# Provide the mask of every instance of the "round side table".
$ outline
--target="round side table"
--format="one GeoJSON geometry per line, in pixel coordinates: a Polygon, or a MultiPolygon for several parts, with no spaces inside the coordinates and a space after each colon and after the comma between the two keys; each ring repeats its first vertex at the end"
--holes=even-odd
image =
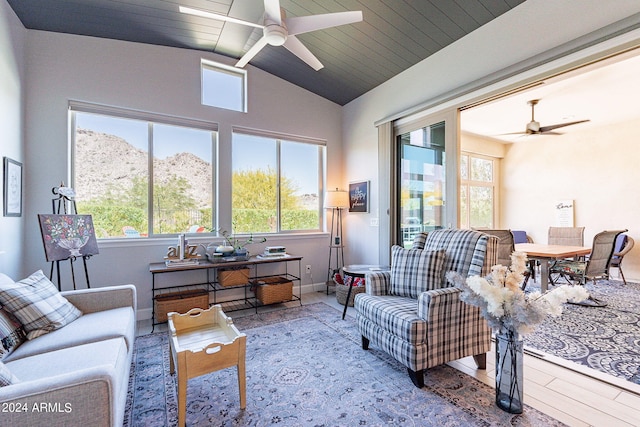
{"type": "MultiPolygon", "coordinates": [[[[364,286],[366,286],[366,280],[364,280],[366,274],[371,272],[388,271],[390,270],[390,266],[358,264],[353,265],[349,265],[342,268],[343,272],[343,279],[345,282],[347,281],[346,276],[350,276],[353,278],[361,278],[365,281],[364,286]]],[[[343,311],[342,318],[344,320],[347,310],[353,286],[349,286],[348,289],[343,311]]]]}

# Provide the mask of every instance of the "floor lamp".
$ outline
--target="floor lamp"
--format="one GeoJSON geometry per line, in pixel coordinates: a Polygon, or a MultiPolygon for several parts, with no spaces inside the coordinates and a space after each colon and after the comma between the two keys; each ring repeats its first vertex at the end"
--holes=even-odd
{"type": "Polygon", "coordinates": [[[324,205],[325,209],[331,209],[332,213],[331,224],[331,237],[329,247],[329,253],[328,272],[326,284],[327,286],[326,291],[327,295],[329,291],[329,286],[333,284],[332,275],[337,272],[344,266],[342,212],[344,209],[349,207],[349,199],[347,191],[339,191],[336,187],[336,191],[327,191],[325,194],[324,205]],[[332,267],[332,260],[335,251],[335,267],[332,267]]]}

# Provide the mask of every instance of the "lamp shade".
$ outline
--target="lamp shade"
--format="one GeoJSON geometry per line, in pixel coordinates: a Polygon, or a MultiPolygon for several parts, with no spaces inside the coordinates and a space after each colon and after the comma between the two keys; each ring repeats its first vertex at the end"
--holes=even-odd
{"type": "Polygon", "coordinates": [[[336,191],[328,191],[325,193],[324,204],[324,208],[336,208],[341,209],[349,207],[349,199],[347,191],[339,191],[336,187],[336,191]]]}

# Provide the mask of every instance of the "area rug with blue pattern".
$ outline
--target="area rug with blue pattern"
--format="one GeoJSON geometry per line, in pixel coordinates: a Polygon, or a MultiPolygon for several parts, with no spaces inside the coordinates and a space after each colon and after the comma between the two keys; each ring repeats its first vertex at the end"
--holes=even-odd
{"type": "MultiPolygon", "coordinates": [[[[603,307],[596,307],[568,304],[564,304],[562,316],[556,318],[549,318],[537,327],[533,333],[525,337],[525,345],[532,348],[636,384],[640,384],[640,284],[615,280],[599,280],[595,284],[590,280],[585,286],[591,296],[607,305],[603,307]]],[[[539,290],[539,284],[531,282],[526,291],[539,290]]]]}
{"type": "MultiPolygon", "coordinates": [[[[562,426],[560,422],[528,406],[521,415],[507,414],[494,404],[494,389],[447,365],[429,369],[425,375],[425,387],[419,390],[412,383],[404,367],[377,349],[362,350],[355,322],[351,317],[341,321],[341,312],[322,303],[235,318],[235,325],[247,335],[246,367],[247,399],[246,409],[240,410],[236,368],[225,369],[190,380],[187,389],[187,426],[384,426],[494,426],[499,425],[538,426],[562,426]]],[[[136,338],[125,417],[125,426],[174,426],[177,422],[177,402],[175,376],[169,374],[168,333],[155,333],[136,338]]]]}

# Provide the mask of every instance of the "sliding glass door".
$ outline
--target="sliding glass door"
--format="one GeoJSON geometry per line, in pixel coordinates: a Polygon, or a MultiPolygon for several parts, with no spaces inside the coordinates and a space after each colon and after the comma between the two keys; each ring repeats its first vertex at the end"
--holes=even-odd
{"type": "Polygon", "coordinates": [[[454,137],[457,120],[457,111],[424,118],[403,124],[397,124],[395,128],[396,147],[395,164],[395,205],[392,210],[395,216],[395,224],[394,243],[410,248],[416,233],[457,226],[457,187],[458,179],[457,166],[458,162],[457,147],[454,137]]]}
{"type": "Polygon", "coordinates": [[[399,235],[403,246],[410,247],[415,235],[424,231],[429,231],[444,227],[446,223],[445,206],[446,172],[445,133],[445,122],[439,122],[398,136],[398,142],[400,165],[398,169],[399,196],[398,221],[400,225],[399,235]]]}

